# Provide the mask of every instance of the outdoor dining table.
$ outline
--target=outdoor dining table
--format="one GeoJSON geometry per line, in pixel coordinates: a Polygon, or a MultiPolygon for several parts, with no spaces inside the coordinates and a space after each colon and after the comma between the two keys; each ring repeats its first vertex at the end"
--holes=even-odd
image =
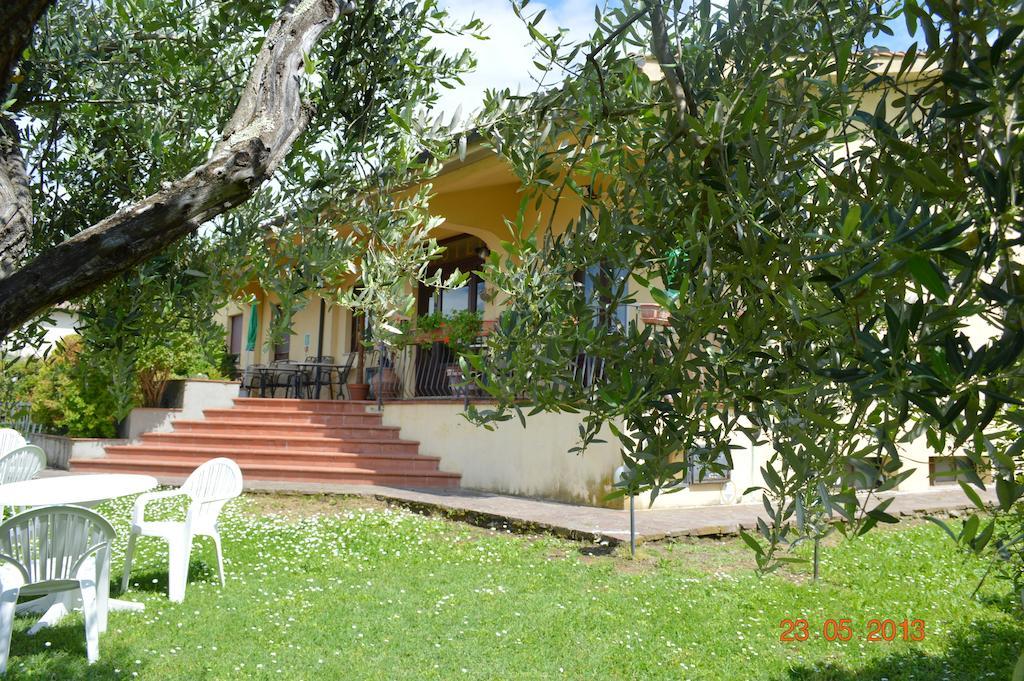
{"type": "Polygon", "coordinates": [[[300,370],[297,364],[275,364],[269,366],[253,367],[253,371],[257,373],[259,377],[259,391],[260,397],[266,397],[266,388],[270,385],[273,397],[273,392],[278,386],[274,386],[274,374],[281,373],[289,373],[293,375],[289,379],[294,386],[297,383],[300,370]]]}
{"type": "Polygon", "coordinates": [[[311,398],[319,400],[321,391],[323,385],[322,381],[325,376],[329,385],[331,373],[339,368],[339,365],[333,363],[310,361],[304,361],[302,362],[297,362],[296,366],[306,370],[315,377],[312,381],[315,394],[312,390],[308,393],[311,398]]]}
{"type": "MultiPolygon", "coordinates": [[[[126,474],[88,474],[47,477],[0,485],[0,504],[17,508],[27,508],[51,505],[67,505],[92,506],[111,499],[141,493],[155,488],[158,484],[157,479],[148,475],[126,474]]],[[[75,591],[68,591],[22,603],[17,606],[17,612],[44,613],[39,621],[28,630],[31,636],[44,627],[52,626],[81,604],[80,594],[75,591]]],[[[109,611],[144,611],[144,603],[109,599],[109,611]]]]}
{"type": "MultiPolygon", "coordinates": [[[[260,397],[266,397],[266,389],[270,386],[273,395],[274,385],[273,374],[278,373],[285,373],[292,374],[289,378],[295,395],[297,396],[304,392],[307,373],[315,377],[310,381],[315,392],[313,399],[319,399],[321,390],[325,381],[329,384],[331,372],[341,369],[343,365],[325,362],[302,361],[251,368],[259,376],[259,391],[260,397]]],[[[313,391],[310,391],[307,396],[313,397],[313,391]]]]}

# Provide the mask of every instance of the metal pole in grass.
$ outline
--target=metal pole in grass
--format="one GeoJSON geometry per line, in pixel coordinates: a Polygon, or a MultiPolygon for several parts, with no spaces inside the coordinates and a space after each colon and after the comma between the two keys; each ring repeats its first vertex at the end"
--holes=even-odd
{"type": "MultiPolygon", "coordinates": [[[[631,557],[635,557],[636,541],[635,510],[635,496],[632,488],[632,484],[630,481],[629,500],[630,524],[630,547],[631,557]]],[[[625,466],[620,466],[614,470],[613,480],[616,485],[620,485],[625,479],[627,470],[625,466]]]]}

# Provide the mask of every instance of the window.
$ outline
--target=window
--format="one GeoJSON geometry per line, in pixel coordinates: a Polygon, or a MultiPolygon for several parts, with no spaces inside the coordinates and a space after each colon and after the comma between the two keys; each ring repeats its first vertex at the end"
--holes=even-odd
{"type": "Polygon", "coordinates": [[[968,457],[960,456],[932,456],[929,460],[929,477],[931,486],[957,485],[961,480],[968,481],[964,471],[976,469],[973,463],[968,457]]]}
{"type": "MultiPolygon", "coordinates": [[[[291,338],[290,334],[286,334],[281,341],[273,346],[273,352],[274,360],[287,360],[290,356],[290,342],[291,338]]],[[[275,324],[283,313],[281,306],[275,305],[273,309],[273,317],[275,324]]]]}
{"type": "Polygon", "coordinates": [[[446,289],[427,287],[420,283],[418,301],[418,314],[425,315],[437,312],[447,316],[463,311],[482,312],[484,307],[484,283],[476,271],[483,267],[484,262],[479,253],[486,248],[483,241],[475,237],[461,236],[440,243],[446,248],[443,260],[428,270],[430,276],[440,273],[443,278],[450,276],[456,269],[464,273],[470,273],[465,285],[457,289],[446,289]]]}
{"type": "Polygon", "coordinates": [[[687,469],[686,484],[703,484],[718,483],[726,481],[731,478],[731,471],[726,454],[723,452],[716,457],[715,463],[724,468],[715,470],[695,460],[691,461],[687,469]]]}
{"type": "Polygon", "coordinates": [[[242,347],[243,325],[243,314],[237,314],[229,316],[229,354],[240,356],[242,347]]]}
{"type": "Polygon", "coordinates": [[[614,330],[625,329],[628,325],[628,317],[629,309],[627,304],[619,304],[612,308],[609,294],[613,293],[617,294],[620,286],[625,294],[629,272],[624,268],[614,268],[599,264],[593,265],[577,275],[577,282],[581,284],[584,298],[592,309],[596,311],[602,324],[607,324],[608,328],[614,330]]]}

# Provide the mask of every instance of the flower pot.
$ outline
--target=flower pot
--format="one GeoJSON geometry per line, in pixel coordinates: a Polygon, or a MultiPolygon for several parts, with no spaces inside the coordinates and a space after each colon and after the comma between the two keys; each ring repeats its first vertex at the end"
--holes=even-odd
{"type": "Polygon", "coordinates": [[[459,385],[465,383],[466,379],[459,364],[453,363],[447,365],[445,370],[449,391],[451,395],[460,397],[471,396],[475,396],[480,394],[479,388],[474,382],[467,385],[459,385]]]}
{"type": "Polygon", "coordinates": [[[350,383],[348,386],[349,398],[352,400],[360,401],[368,399],[367,398],[370,386],[366,383],[354,384],[350,383]]]}
{"type": "Polygon", "coordinates": [[[384,366],[379,377],[375,369],[369,379],[371,399],[376,399],[376,393],[379,385],[381,391],[382,399],[395,399],[399,396],[400,380],[392,367],[384,366]]]}
{"type": "Polygon", "coordinates": [[[656,304],[646,303],[639,305],[640,319],[644,324],[659,326],[668,326],[670,323],[670,314],[668,310],[656,304]]]}

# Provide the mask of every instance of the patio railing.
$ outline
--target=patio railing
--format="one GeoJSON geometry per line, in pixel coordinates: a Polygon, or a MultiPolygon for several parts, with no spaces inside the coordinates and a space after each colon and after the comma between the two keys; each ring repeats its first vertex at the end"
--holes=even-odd
{"type": "Polygon", "coordinates": [[[41,425],[32,421],[31,416],[31,404],[27,402],[0,402],[0,428],[12,428],[18,431],[24,435],[28,435],[41,433],[43,429],[41,425]]]}

